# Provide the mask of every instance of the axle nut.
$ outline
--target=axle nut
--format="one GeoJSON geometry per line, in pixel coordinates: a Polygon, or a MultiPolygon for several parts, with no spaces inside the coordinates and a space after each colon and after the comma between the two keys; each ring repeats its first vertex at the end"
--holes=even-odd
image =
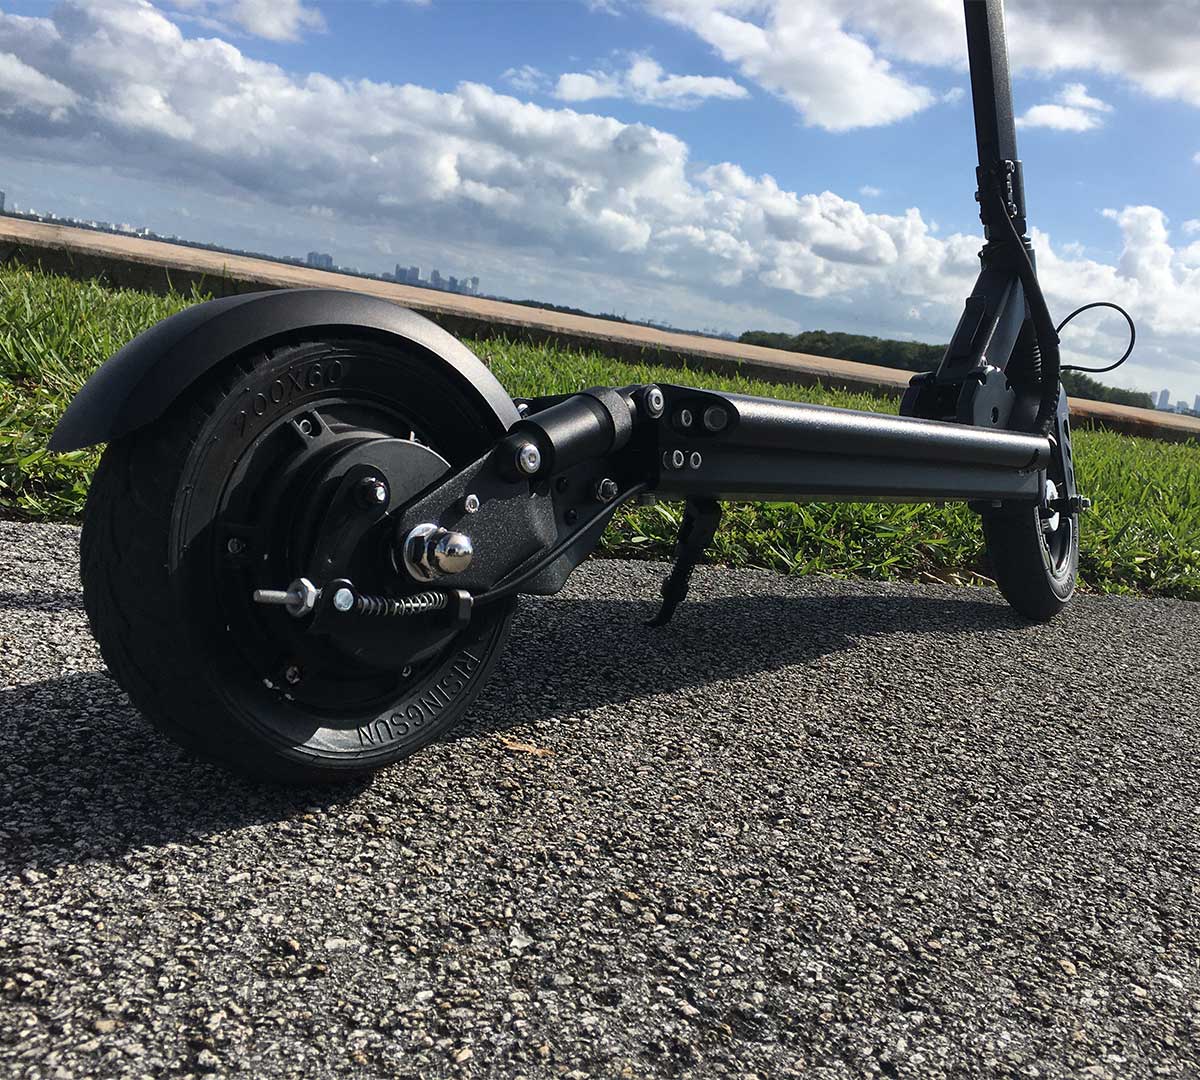
{"type": "Polygon", "coordinates": [[[448,530],[431,523],[424,523],[416,526],[410,531],[402,546],[403,562],[410,575],[419,581],[431,581],[437,577],[461,573],[469,567],[473,558],[473,545],[469,536],[448,530]]]}

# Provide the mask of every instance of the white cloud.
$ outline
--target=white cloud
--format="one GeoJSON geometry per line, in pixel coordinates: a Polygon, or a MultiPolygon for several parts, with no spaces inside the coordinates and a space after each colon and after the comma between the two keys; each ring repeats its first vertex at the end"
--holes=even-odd
{"type": "MultiPolygon", "coordinates": [[[[962,5],[946,0],[644,0],[649,11],[699,36],[745,76],[791,103],[810,124],[837,131],[896,122],[946,99],[926,86],[929,68],[952,69],[965,80],[966,58],[962,5]]],[[[1200,106],[1200,24],[1193,4],[1167,0],[1139,0],[1134,14],[1128,0],[1092,0],[1088,3],[1063,3],[1059,0],[1012,0],[1007,9],[1009,51],[1016,71],[1029,73],[1096,72],[1124,79],[1148,94],[1200,106]]],[[[1087,112],[1096,107],[1079,98],[1058,104],[1087,112]]]]}
{"type": "Polygon", "coordinates": [[[307,30],[319,31],[325,28],[324,20],[318,9],[299,0],[169,0],[172,5],[187,12],[204,24],[219,29],[229,23],[250,34],[270,40],[286,42],[298,41],[307,30]]]}
{"type": "Polygon", "coordinates": [[[864,185],[859,188],[859,193],[866,198],[878,198],[882,193],[882,189],[879,188],[872,185],[864,185]]]}
{"type": "Polygon", "coordinates": [[[888,123],[905,118],[935,103],[933,91],[898,72],[866,42],[848,30],[837,0],[798,3],[782,0],[748,4],[747,0],[647,0],[650,11],[698,35],[745,76],[792,104],[809,123],[836,131],[888,123]]]}
{"type": "Polygon", "coordinates": [[[1040,127],[1062,131],[1083,132],[1097,129],[1104,124],[1104,114],[1114,111],[1111,105],[1088,94],[1085,86],[1080,83],[1065,84],[1056,96],[1056,102],[1035,105],[1016,119],[1017,126],[1033,128],[1040,127]]]}
{"type": "Polygon", "coordinates": [[[748,97],[747,90],[731,78],[688,75],[666,75],[660,65],[648,56],[634,53],[626,70],[618,72],[567,73],[560,76],[553,95],[563,101],[580,102],[602,99],[626,98],[639,103],[676,108],[692,108],[709,99],[737,100],[748,97]]]}
{"type": "Polygon", "coordinates": [[[1081,83],[1071,83],[1063,86],[1058,96],[1058,100],[1063,106],[1091,111],[1106,113],[1113,111],[1113,106],[1095,97],[1088,94],[1086,86],[1081,83]]]}
{"type": "MultiPolygon", "coordinates": [[[[418,86],[292,74],[214,38],[190,38],[148,3],[107,1],[96,6],[63,5],[50,20],[0,16],[0,54],[22,57],[4,85],[10,97],[0,111],[0,139],[13,162],[51,162],[89,176],[99,169],[137,182],[239,201],[246,219],[313,219],[311,208],[321,207],[326,229],[377,236],[401,252],[473,248],[500,266],[553,267],[554,277],[587,283],[600,308],[632,299],[659,314],[698,312],[704,321],[761,317],[887,334],[905,333],[946,340],[977,272],[978,235],[940,235],[918,209],[879,215],[834,192],[799,193],[729,162],[693,167],[685,141],[653,127],[563,108],[544,108],[469,82],[446,94],[418,86]]],[[[1192,371],[1200,351],[1200,261],[1193,248],[1173,246],[1165,216],[1154,207],[1127,207],[1108,216],[1124,244],[1115,266],[1086,258],[1076,249],[1036,236],[1040,268],[1056,312],[1096,298],[1129,301],[1143,331],[1138,355],[1163,366],[1192,371]]],[[[1120,353],[1119,329],[1102,321],[1072,330],[1067,347],[1095,362],[1120,353]]]]}
{"type": "Polygon", "coordinates": [[[25,109],[48,115],[56,120],[64,115],[64,109],[75,103],[76,95],[67,86],[33,68],[11,53],[0,51],[0,112],[12,109],[25,109]]]}
{"type": "Polygon", "coordinates": [[[546,82],[546,75],[538,68],[528,63],[519,67],[512,67],[503,72],[501,78],[516,90],[529,94],[539,91],[546,82]]]}

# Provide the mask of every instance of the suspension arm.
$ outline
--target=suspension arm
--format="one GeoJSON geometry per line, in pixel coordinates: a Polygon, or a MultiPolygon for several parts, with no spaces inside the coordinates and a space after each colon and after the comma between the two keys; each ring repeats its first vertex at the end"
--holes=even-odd
{"type": "Polygon", "coordinates": [[[914,501],[984,501],[994,505],[1042,501],[1050,443],[1045,437],[929,420],[855,411],[667,385],[593,389],[571,397],[529,402],[523,419],[482,458],[449,476],[394,517],[395,551],[417,530],[436,528],[468,532],[474,555],[469,567],[444,578],[445,585],[468,591],[481,601],[515,592],[550,593],[559,590],[569,574],[593,549],[612,514],[627,498],[648,493],[695,499],[914,501]]]}

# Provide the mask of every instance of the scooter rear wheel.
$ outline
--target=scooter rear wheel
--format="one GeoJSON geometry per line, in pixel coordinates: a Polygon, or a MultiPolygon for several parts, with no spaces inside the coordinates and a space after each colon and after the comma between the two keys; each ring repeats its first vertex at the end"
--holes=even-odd
{"type": "MultiPolygon", "coordinates": [[[[254,604],[251,592],[308,575],[295,510],[313,496],[308,479],[322,467],[325,442],[303,438],[316,428],[344,447],[378,439],[419,441],[458,469],[482,454],[493,437],[494,419],[464,385],[426,356],[370,338],[350,337],[269,348],[232,360],[194,386],[155,423],[109,445],[93,482],[85,511],[81,550],[85,607],[106,664],[136,706],[155,726],[195,754],[256,777],[319,783],[357,778],[410,755],[458,722],[486,679],[504,643],[516,601],[481,608],[449,644],[409,667],[348,655],[279,608],[254,604]]],[[[365,559],[354,584],[368,592],[385,592],[388,582],[367,570],[383,560],[365,559]]]]}

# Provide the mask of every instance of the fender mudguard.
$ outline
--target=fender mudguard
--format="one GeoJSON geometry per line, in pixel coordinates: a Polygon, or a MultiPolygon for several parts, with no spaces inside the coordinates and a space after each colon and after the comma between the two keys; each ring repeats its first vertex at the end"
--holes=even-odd
{"type": "Polygon", "coordinates": [[[295,332],[368,331],[395,338],[455,372],[495,416],[497,437],[521,418],[499,381],[465,345],[425,317],[378,297],[336,289],[299,289],[251,293],[223,298],[196,305],[162,321],[135,338],[97,369],[64,412],[48,444],[51,451],[63,452],[117,439],[158,419],[181,393],[212,368],[243,350],[295,332]]]}

